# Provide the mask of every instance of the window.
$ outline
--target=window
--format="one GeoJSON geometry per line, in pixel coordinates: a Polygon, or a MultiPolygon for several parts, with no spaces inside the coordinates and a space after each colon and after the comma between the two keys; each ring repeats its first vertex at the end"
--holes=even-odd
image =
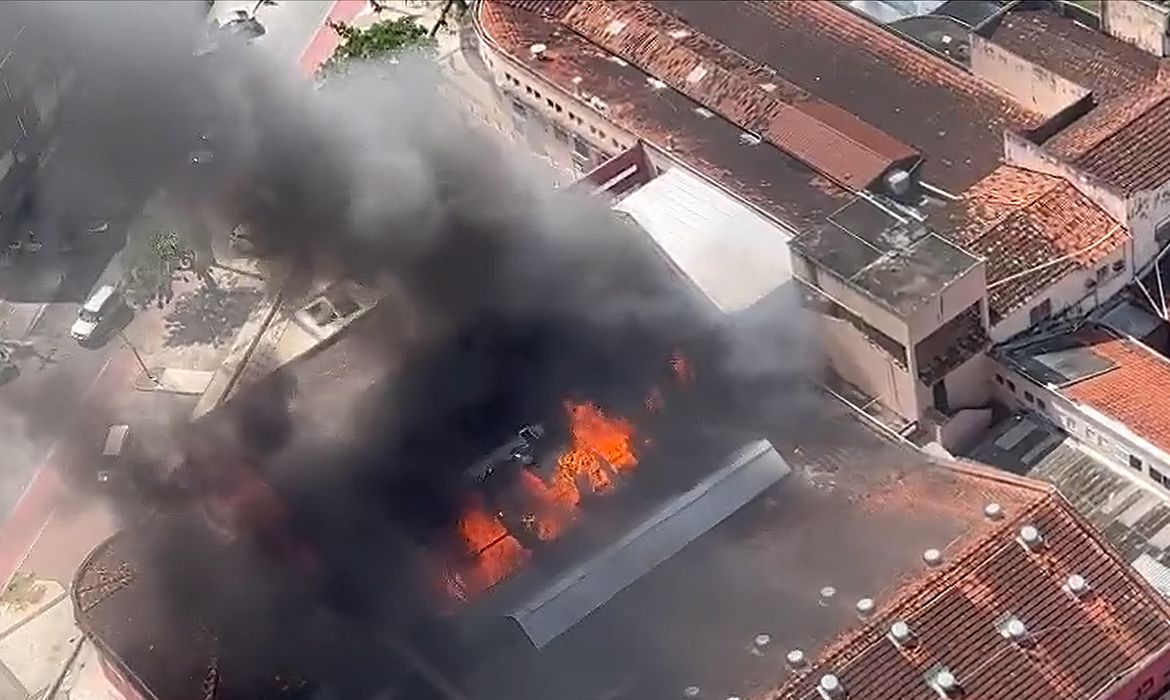
{"type": "Polygon", "coordinates": [[[1153,480],[1164,487],[1170,486],[1170,480],[1163,474],[1159,471],[1151,467],[1149,470],[1149,474],[1153,480]]]}
{"type": "Polygon", "coordinates": [[[1050,299],[1045,299],[1030,310],[1030,324],[1035,325],[1040,324],[1051,317],[1052,311],[1050,299]]]}
{"type": "Polygon", "coordinates": [[[1014,393],[1016,391],[1016,387],[1014,383],[1010,380],[1006,380],[1006,383],[1009,390],[1014,393]]]}
{"type": "Polygon", "coordinates": [[[571,136],[567,131],[554,123],[553,128],[554,135],[558,140],[567,144],[571,142],[571,136]]]}
{"type": "Polygon", "coordinates": [[[506,81],[511,82],[515,79],[513,77],[510,73],[506,72],[504,74],[506,81]]]}
{"type": "Polygon", "coordinates": [[[546,98],[546,103],[549,108],[554,108],[554,103],[552,99],[550,98],[546,98]]]}
{"type": "Polygon", "coordinates": [[[1035,402],[1037,407],[1042,411],[1046,411],[1047,407],[1046,403],[1043,399],[1037,398],[1035,402]]]}
{"type": "Polygon", "coordinates": [[[614,147],[618,149],[622,148],[619,142],[616,138],[611,138],[611,142],[614,147]]]}
{"type": "Polygon", "coordinates": [[[998,384],[1003,385],[1004,381],[1003,377],[999,374],[995,374],[995,380],[998,384]]]}
{"type": "Polygon", "coordinates": [[[1025,390],[1024,394],[1025,400],[1029,403],[1035,403],[1035,396],[1029,391],[1025,390]]]}
{"type": "Polygon", "coordinates": [[[531,86],[526,85],[525,88],[526,94],[530,95],[530,96],[534,94],[534,92],[531,86]]]}
{"type": "Polygon", "coordinates": [[[514,86],[518,87],[520,86],[520,82],[518,78],[512,77],[512,82],[514,86]]]}
{"type": "Polygon", "coordinates": [[[1104,283],[1109,277],[1109,266],[1105,265],[1097,269],[1096,275],[1098,283],[1104,283]]]}
{"type": "Polygon", "coordinates": [[[516,99],[512,99],[511,104],[514,117],[521,120],[525,119],[527,116],[527,111],[525,105],[516,99]]]}
{"type": "Polygon", "coordinates": [[[534,89],[532,94],[538,101],[542,97],[540,92],[534,89]]]}
{"type": "Polygon", "coordinates": [[[1144,465],[1142,459],[1132,454],[1128,456],[1129,466],[1135,470],[1142,471],[1144,465]]]}
{"type": "Polygon", "coordinates": [[[588,142],[575,135],[573,137],[573,150],[575,154],[584,158],[588,159],[592,153],[588,142]]]}
{"type": "Polygon", "coordinates": [[[562,106],[558,103],[557,102],[554,106],[557,113],[561,113],[564,111],[563,110],[562,106]]]}

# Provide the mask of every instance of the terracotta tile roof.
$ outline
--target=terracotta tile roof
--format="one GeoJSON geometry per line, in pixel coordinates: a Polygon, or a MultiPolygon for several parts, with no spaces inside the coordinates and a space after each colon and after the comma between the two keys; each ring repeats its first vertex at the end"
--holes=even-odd
{"type": "Polygon", "coordinates": [[[851,700],[929,699],[940,697],[927,681],[943,665],[957,677],[966,700],[1018,700],[1022,698],[1099,698],[1153,654],[1170,646],[1170,615],[1164,602],[1105,544],[1100,536],[1053,490],[1025,508],[1011,510],[993,531],[955,552],[948,567],[901,591],[867,626],[841,639],[818,657],[812,669],[792,678],[768,698],[820,700],[816,685],[823,673],[837,674],[851,700]],[[1019,647],[1001,633],[1000,626],[1009,615],[1023,621],[1032,640],[1028,648],[1019,647]],[[915,648],[900,649],[885,635],[894,621],[906,621],[916,638],[915,648]],[[1044,550],[1031,553],[1015,539],[1023,525],[1035,525],[1045,540],[1044,550]],[[1061,589],[1071,574],[1081,574],[1092,588],[1088,597],[1078,600],[1061,589]]]}
{"type": "Polygon", "coordinates": [[[1146,347],[1097,329],[1082,334],[1085,345],[1095,354],[1114,363],[1114,368],[1063,387],[1062,392],[1072,400],[1080,402],[1125,425],[1140,437],[1170,454],[1170,362],[1146,347]]]}
{"type": "Polygon", "coordinates": [[[1041,123],[1041,117],[1022,108],[983,81],[834,2],[655,0],[653,5],[669,10],[697,31],[706,34],[736,52],[767,67],[788,82],[852,114],[881,131],[919,150],[927,157],[922,168],[924,180],[953,192],[960,192],[996,167],[1002,152],[1003,128],[1027,130],[1041,123]]]}
{"type": "Polygon", "coordinates": [[[541,15],[551,19],[561,19],[572,7],[577,0],[490,0],[494,2],[498,2],[519,10],[541,15]]]}
{"type": "Polygon", "coordinates": [[[649,82],[646,74],[632,65],[621,65],[592,43],[550,19],[495,0],[479,3],[477,18],[485,38],[521,62],[533,72],[571,94],[589,94],[607,103],[606,118],[661,148],[668,148],[676,157],[722,185],[796,228],[821,219],[850,200],[848,190],[813,172],[795,158],[767,144],[746,147],[740,140],[743,129],[716,115],[711,117],[696,110],[701,106],[670,87],[660,89],[649,82]],[[527,59],[528,47],[535,43],[545,43],[551,60],[535,61],[527,59]]]}
{"type": "Polygon", "coordinates": [[[942,233],[970,251],[986,259],[992,323],[1001,319],[1074,269],[1092,267],[1124,242],[1128,234],[1117,226],[1117,222],[1065,180],[1011,166],[1003,165],[972,187],[932,221],[942,233]]]}
{"type": "Polygon", "coordinates": [[[1158,73],[1160,59],[1140,49],[1046,9],[1034,10],[1010,11],[993,30],[989,38],[995,43],[1028,61],[1051,71],[1093,92],[1098,102],[1104,102],[1148,84],[1158,73]]]}
{"type": "Polygon", "coordinates": [[[763,138],[839,184],[854,189],[865,189],[896,165],[911,166],[921,158],[915,150],[839,108],[815,98],[769,74],[765,67],[752,63],[648,3],[582,0],[561,20],[574,31],[746,129],[760,134],[763,138]]]}
{"type": "Polygon", "coordinates": [[[1128,193],[1157,188],[1170,181],[1170,94],[1081,155],[1074,162],[1077,167],[1128,193]]]}

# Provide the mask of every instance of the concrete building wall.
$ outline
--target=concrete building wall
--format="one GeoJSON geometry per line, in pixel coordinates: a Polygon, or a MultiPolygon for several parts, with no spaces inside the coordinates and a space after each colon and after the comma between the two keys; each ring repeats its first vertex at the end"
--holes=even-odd
{"type": "MultiPolygon", "coordinates": [[[[981,262],[946,287],[936,298],[917,309],[907,320],[909,331],[909,345],[914,346],[974,304],[981,302],[986,299],[986,266],[981,262]]],[[[987,306],[983,302],[982,309],[987,306]]]]}
{"type": "Polygon", "coordinates": [[[1044,68],[1022,58],[973,32],[970,36],[970,63],[972,72],[1005,92],[1023,107],[1049,117],[1053,116],[1087,95],[1091,91],[1044,68]]]}
{"type": "MultiPolygon", "coordinates": [[[[980,408],[987,405],[991,397],[991,382],[990,365],[984,353],[979,353],[952,370],[941,381],[945,384],[949,411],[953,412],[970,408],[980,408]]],[[[919,406],[934,406],[934,387],[916,381],[919,406]]]]}
{"type": "Polygon", "coordinates": [[[894,363],[884,351],[877,347],[862,333],[848,321],[821,315],[819,319],[824,351],[831,366],[842,378],[875,398],[885,406],[909,421],[917,420],[920,414],[918,387],[911,368],[903,369],[894,363]]]}
{"type": "Polygon", "coordinates": [[[996,398],[1014,408],[1022,408],[1040,415],[1073,436],[1080,444],[1118,472],[1152,486],[1170,498],[1170,490],[1154,477],[1170,477],[1170,455],[1136,435],[1126,426],[1064,396],[1054,387],[1040,385],[997,359],[992,359],[993,391],[996,398]]]}
{"type": "Polygon", "coordinates": [[[1136,193],[1129,198],[1127,210],[1127,218],[1130,223],[1130,230],[1134,240],[1135,249],[1134,254],[1140,268],[1146,262],[1150,261],[1170,239],[1170,200],[1170,181],[1155,189],[1136,193]]]}
{"type": "Polygon", "coordinates": [[[871,299],[860,293],[828,271],[793,250],[792,257],[793,274],[805,283],[817,289],[824,295],[838,303],[876,329],[906,347],[911,347],[911,339],[909,327],[905,321],[871,299]]]}
{"type": "Polygon", "coordinates": [[[1081,171],[1047,153],[1041,148],[1009,130],[1004,131],[1004,163],[1062,178],[1066,180],[1120,223],[1124,227],[1128,227],[1128,207],[1124,197],[1096,178],[1081,171]]]}
{"type": "Polygon", "coordinates": [[[1129,255],[1130,245],[1123,245],[1092,268],[1075,270],[1030,299],[1026,303],[992,326],[990,333],[993,342],[1000,343],[1032,327],[1039,318],[1034,318],[1034,312],[1047,303],[1050,309],[1050,318],[1066,312],[1073,314],[1087,313],[1116,295],[1132,280],[1133,272],[1132,261],[1129,255]],[[1121,263],[1121,270],[1114,269],[1115,263],[1121,263]]]}
{"type": "Polygon", "coordinates": [[[1170,8],[1165,7],[1141,0],[1101,0],[1102,18],[1102,29],[1110,35],[1127,42],[1147,52],[1160,57],[1170,55],[1170,38],[1166,35],[1170,28],[1170,8]]]}

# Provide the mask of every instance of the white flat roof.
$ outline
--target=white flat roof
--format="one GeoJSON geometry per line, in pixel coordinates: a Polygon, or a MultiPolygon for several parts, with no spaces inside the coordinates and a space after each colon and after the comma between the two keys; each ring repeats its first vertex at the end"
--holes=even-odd
{"type": "Polygon", "coordinates": [[[685,169],[674,166],[624,198],[614,208],[628,214],[651,236],[658,246],[689,279],[724,313],[733,313],[745,309],[791,280],[791,264],[788,244],[789,237],[783,229],[685,169]]]}

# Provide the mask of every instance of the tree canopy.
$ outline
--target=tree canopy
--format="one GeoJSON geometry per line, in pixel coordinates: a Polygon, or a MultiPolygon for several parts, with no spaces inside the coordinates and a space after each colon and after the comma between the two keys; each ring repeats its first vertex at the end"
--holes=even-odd
{"type": "MultiPolygon", "coordinates": [[[[161,308],[175,297],[172,286],[176,272],[206,265],[209,261],[196,255],[190,236],[182,231],[171,212],[156,203],[151,203],[130,229],[123,261],[125,295],[131,305],[141,308],[153,303],[161,308]]],[[[202,277],[201,270],[196,268],[195,273],[202,277]]]]}
{"type": "Polygon", "coordinates": [[[433,56],[437,49],[437,42],[426,28],[418,24],[415,17],[405,16],[399,18],[380,21],[368,27],[360,28],[347,24],[330,20],[327,25],[340,36],[341,42],[332,55],[321,68],[321,75],[334,74],[342,70],[345,64],[353,60],[369,60],[394,57],[411,51],[433,56]]]}

